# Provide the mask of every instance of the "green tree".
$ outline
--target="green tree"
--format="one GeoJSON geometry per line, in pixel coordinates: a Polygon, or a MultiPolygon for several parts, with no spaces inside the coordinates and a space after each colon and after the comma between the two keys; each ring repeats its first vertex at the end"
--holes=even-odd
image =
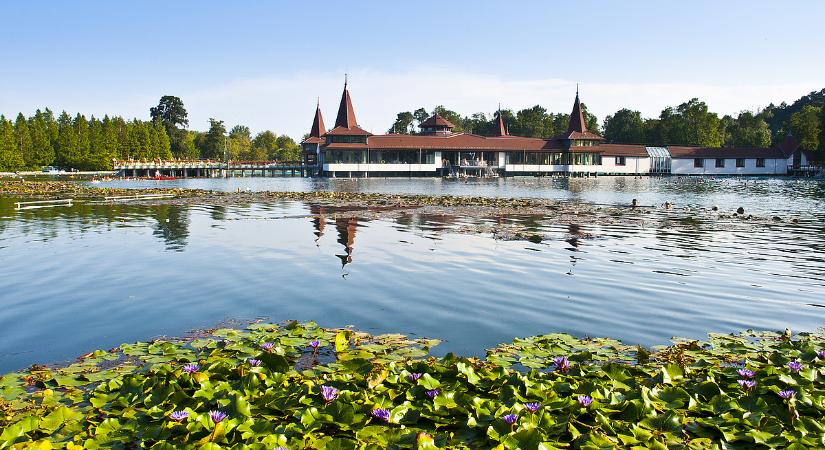
{"type": "Polygon", "coordinates": [[[529,108],[520,110],[516,112],[514,120],[509,130],[515,135],[529,137],[551,137],[547,135],[548,129],[554,130],[550,117],[547,113],[546,109],[538,105],[529,108]]]}
{"type": "Polygon", "coordinates": [[[209,118],[210,127],[203,137],[201,145],[201,156],[207,159],[220,160],[224,160],[224,148],[226,136],[226,128],[223,121],[209,118]]]}
{"type": "Polygon", "coordinates": [[[585,125],[588,131],[596,134],[600,134],[599,122],[596,116],[590,113],[587,108],[586,104],[582,102],[581,105],[582,110],[585,121],[585,125]]]}
{"type": "Polygon", "coordinates": [[[286,135],[282,135],[277,137],[276,141],[278,149],[276,153],[276,161],[295,161],[300,160],[300,156],[301,148],[293,139],[286,135]]]}
{"type": "Polygon", "coordinates": [[[25,164],[23,156],[20,152],[13,123],[0,114],[0,170],[9,171],[16,171],[22,169],[25,164]]]}
{"type": "Polygon", "coordinates": [[[237,125],[231,129],[227,141],[227,146],[230,159],[237,160],[244,160],[255,159],[250,157],[252,152],[252,141],[250,129],[248,127],[241,125],[237,125]]]}
{"type": "Polygon", "coordinates": [[[639,111],[635,111],[625,108],[618,110],[614,115],[608,115],[604,120],[604,137],[607,142],[616,143],[644,143],[646,139],[645,132],[645,123],[639,111]]]}
{"type": "Polygon", "coordinates": [[[413,112],[398,112],[396,120],[387,133],[396,134],[410,134],[414,132],[413,123],[414,117],[413,112]]]}
{"type": "Polygon", "coordinates": [[[14,126],[15,132],[15,141],[18,147],[18,151],[23,157],[25,167],[35,167],[36,164],[32,138],[27,120],[21,112],[16,118],[14,126]]]}
{"type": "Polygon", "coordinates": [[[771,142],[771,133],[768,124],[760,115],[747,111],[741,112],[728,129],[729,139],[726,144],[736,147],[769,147],[771,142]]]}
{"type": "Polygon", "coordinates": [[[412,113],[417,125],[420,124],[426,120],[431,115],[423,108],[418,108],[412,113]]]}
{"type": "Polygon", "coordinates": [[[56,149],[56,160],[58,164],[63,167],[70,167],[72,161],[77,148],[77,140],[71,118],[66,111],[63,111],[57,119],[58,135],[56,149]]]}
{"type": "Polygon", "coordinates": [[[662,111],[658,124],[658,135],[662,144],[675,145],[693,145],[705,147],[720,147],[722,143],[722,136],[719,117],[714,113],[709,112],[706,104],[695,97],[689,101],[680,105],[675,108],[669,107],[662,111]]]}
{"type": "Polygon", "coordinates": [[[52,142],[49,120],[54,123],[54,118],[47,116],[51,116],[51,112],[47,109],[48,115],[38,109],[33,117],[29,117],[29,129],[32,139],[32,151],[31,166],[36,168],[53,164],[55,159],[54,148],[55,143],[52,142]]]}
{"type": "Polygon", "coordinates": [[[150,108],[150,115],[153,121],[160,121],[166,128],[175,128],[180,127],[184,128],[188,126],[188,114],[181,99],[175,96],[166,95],[161,97],[159,104],[155,107],[150,108]]]}
{"type": "Polygon", "coordinates": [[[264,155],[259,159],[273,160],[277,160],[277,152],[278,148],[277,137],[275,133],[267,130],[257,134],[253,140],[252,145],[256,156],[257,155],[264,155]]]}
{"type": "Polygon", "coordinates": [[[820,136],[822,132],[822,108],[809,105],[805,105],[801,110],[791,115],[789,122],[789,127],[794,136],[799,142],[801,148],[808,150],[817,150],[820,146],[820,136]]]}

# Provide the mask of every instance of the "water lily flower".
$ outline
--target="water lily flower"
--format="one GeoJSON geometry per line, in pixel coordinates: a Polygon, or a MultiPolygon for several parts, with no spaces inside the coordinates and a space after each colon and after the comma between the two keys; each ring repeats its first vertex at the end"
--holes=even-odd
{"type": "Polygon", "coordinates": [[[276,447],[272,450],[289,450],[285,447],[279,446],[280,447],[276,447]]]}
{"type": "Polygon", "coordinates": [[[422,375],[421,373],[411,373],[406,377],[412,382],[414,382],[419,379],[422,375]]]}
{"type": "Polygon", "coordinates": [[[791,371],[796,372],[798,373],[802,368],[803,367],[801,363],[797,361],[792,361],[787,364],[787,366],[791,371]]]}
{"type": "Polygon", "coordinates": [[[825,350],[819,350],[821,351],[817,351],[817,356],[821,359],[825,359],[825,350]]]}
{"type": "Polygon", "coordinates": [[[585,395],[581,395],[577,397],[577,400],[582,407],[586,408],[591,404],[593,399],[589,396],[585,395]]]}
{"type": "Polygon", "coordinates": [[[193,373],[197,372],[199,370],[199,366],[198,364],[190,363],[191,364],[187,364],[182,367],[183,372],[190,374],[193,373]]]}
{"type": "Polygon", "coordinates": [[[754,380],[742,379],[737,380],[737,381],[740,386],[746,389],[751,389],[751,388],[755,387],[756,383],[754,380]]]}
{"type": "Polygon", "coordinates": [[[174,421],[177,422],[183,421],[184,419],[188,418],[189,414],[188,412],[184,411],[174,411],[169,414],[169,419],[174,421]]]}
{"type": "Polygon", "coordinates": [[[516,414],[510,414],[504,415],[501,417],[504,422],[510,425],[512,425],[517,421],[518,417],[516,414]]]}
{"type": "Polygon", "coordinates": [[[755,373],[753,371],[746,369],[742,368],[744,369],[738,369],[738,374],[744,378],[745,378],[749,379],[754,377],[755,373]]]}
{"type": "Polygon", "coordinates": [[[566,356],[561,356],[553,358],[553,362],[557,370],[565,373],[569,370],[570,366],[570,362],[568,360],[566,356]]]}
{"type": "Polygon", "coordinates": [[[260,345],[260,348],[268,352],[272,352],[271,351],[274,347],[274,343],[270,342],[265,342],[260,345]]]}
{"type": "Polygon", "coordinates": [[[261,365],[262,361],[258,359],[248,359],[248,364],[251,366],[256,367],[261,365]]]}
{"type": "Polygon", "coordinates": [[[318,348],[320,346],[320,342],[317,340],[313,340],[311,341],[310,342],[310,347],[314,349],[314,350],[318,348]]]}
{"type": "Polygon", "coordinates": [[[390,418],[390,411],[386,409],[380,408],[376,409],[374,409],[371,413],[371,415],[377,418],[386,422],[388,422],[390,418]]]}
{"type": "Polygon", "coordinates": [[[782,390],[778,392],[778,395],[782,398],[787,400],[792,398],[796,395],[796,391],[792,389],[787,389],[789,390],[782,390]]]}
{"type": "Polygon", "coordinates": [[[438,389],[434,389],[432,390],[428,390],[424,393],[431,399],[432,399],[439,395],[440,391],[438,389]]]}
{"type": "Polygon", "coordinates": [[[321,394],[327,404],[331,403],[333,401],[337,398],[338,394],[338,390],[336,388],[328,386],[321,386],[321,394]]]}
{"type": "Polygon", "coordinates": [[[529,402],[523,404],[524,408],[531,412],[532,413],[534,413],[542,406],[541,403],[535,402],[529,402]]]}
{"type": "Polygon", "coordinates": [[[217,425],[219,423],[227,417],[227,414],[219,410],[212,410],[214,411],[209,411],[209,416],[212,421],[217,425]]]}

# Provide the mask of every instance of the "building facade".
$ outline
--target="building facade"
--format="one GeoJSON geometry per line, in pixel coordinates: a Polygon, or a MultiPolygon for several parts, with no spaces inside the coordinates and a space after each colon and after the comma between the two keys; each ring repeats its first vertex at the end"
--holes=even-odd
{"type": "Polygon", "coordinates": [[[318,105],[309,135],[301,144],[303,148],[303,160],[311,175],[332,177],[447,176],[504,176],[561,174],[584,175],[784,175],[791,168],[807,165],[807,154],[800,151],[795,140],[790,136],[777,146],[770,148],[712,148],[679,146],[655,147],[641,145],[604,143],[603,138],[587,129],[577,91],[567,131],[561,135],[548,139],[514,136],[509,134],[501,114],[496,115],[493,137],[453,132],[454,125],[437,113],[420,124],[420,133],[415,135],[393,134],[375,135],[361,128],[357,123],[350,94],[345,83],[334,128],[325,130],[322,114],[318,105]]]}

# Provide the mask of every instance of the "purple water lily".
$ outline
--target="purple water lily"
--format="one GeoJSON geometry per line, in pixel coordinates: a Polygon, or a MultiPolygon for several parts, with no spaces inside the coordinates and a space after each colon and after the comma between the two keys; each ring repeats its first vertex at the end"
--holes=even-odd
{"type": "Polygon", "coordinates": [[[562,356],[553,358],[553,362],[555,366],[556,370],[557,370],[563,373],[567,373],[570,367],[570,363],[566,356],[562,356]]]}
{"type": "Polygon", "coordinates": [[[209,411],[209,416],[212,421],[217,425],[219,423],[227,417],[227,414],[219,410],[212,410],[214,411],[209,411]]]}
{"type": "Polygon", "coordinates": [[[744,379],[743,379],[736,380],[740,386],[745,389],[750,389],[754,387],[755,387],[756,383],[754,380],[744,379]]]}
{"type": "Polygon", "coordinates": [[[248,361],[247,361],[250,366],[256,367],[261,365],[262,361],[258,359],[248,359],[248,361]]]}
{"type": "Polygon", "coordinates": [[[578,404],[579,403],[582,407],[586,408],[591,405],[591,404],[593,400],[590,396],[585,395],[581,395],[577,397],[578,404]]]}
{"type": "Polygon", "coordinates": [[[199,370],[199,366],[198,364],[190,363],[191,364],[187,364],[182,367],[182,371],[189,374],[197,372],[199,370]]]}
{"type": "Polygon", "coordinates": [[[276,447],[272,450],[289,450],[285,447],[279,446],[280,447],[276,447]]]}
{"type": "Polygon", "coordinates": [[[803,367],[801,363],[797,361],[792,361],[787,364],[787,366],[791,371],[796,372],[798,373],[803,367]]]}
{"type": "Polygon", "coordinates": [[[406,377],[410,380],[408,381],[414,382],[418,380],[422,375],[421,373],[411,373],[406,377]]]}
{"type": "Polygon", "coordinates": [[[311,340],[309,344],[311,348],[312,348],[315,350],[320,346],[320,342],[317,340],[311,340]]]}
{"type": "Polygon", "coordinates": [[[510,414],[504,415],[501,417],[504,422],[510,425],[513,425],[518,419],[518,415],[514,414],[510,414]]]}
{"type": "Polygon", "coordinates": [[[176,422],[180,422],[188,418],[189,417],[189,413],[185,411],[174,411],[169,414],[169,419],[176,422]]]}
{"type": "Polygon", "coordinates": [[[817,356],[821,359],[825,359],[825,350],[819,350],[821,351],[817,351],[817,356]]]}
{"type": "Polygon", "coordinates": [[[541,403],[535,402],[529,402],[523,404],[523,407],[532,413],[534,413],[542,406],[541,403]]]}
{"type": "Polygon", "coordinates": [[[789,390],[782,390],[778,392],[778,395],[782,398],[787,400],[792,398],[796,395],[796,391],[792,389],[787,389],[789,390]]]}
{"type": "Polygon", "coordinates": [[[338,391],[335,387],[323,386],[321,388],[321,394],[326,403],[328,404],[335,400],[338,395],[338,391]]]}
{"type": "Polygon", "coordinates": [[[381,420],[385,422],[389,422],[390,416],[390,411],[386,409],[380,408],[372,410],[371,414],[372,416],[381,420]]]}
{"type": "Polygon", "coordinates": [[[273,349],[275,344],[271,342],[267,342],[260,344],[260,348],[265,351],[269,352],[273,349]]]}
{"type": "Polygon", "coordinates": [[[424,393],[431,399],[432,399],[439,395],[440,391],[438,389],[434,389],[432,390],[428,390],[424,393]]]}
{"type": "Polygon", "coordinates": [[[738,369],[738,373],[741,377],[749,379],[754,377],[755,373],[752,371],[747,369],[741,368],[743,369],[738,369]]]}

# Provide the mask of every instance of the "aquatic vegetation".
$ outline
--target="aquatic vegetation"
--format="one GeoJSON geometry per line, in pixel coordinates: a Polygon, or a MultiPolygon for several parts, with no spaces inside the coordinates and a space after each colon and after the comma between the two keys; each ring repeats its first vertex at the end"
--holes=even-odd
{"type": "Polygon", "coordinates": [[[455,449],[652,448],[702,449],[707,448],[822,448],[825,444],[823,378],[825,363],[818,353],[825,343],[823,333],[801,333],[789,338],[780,333],[750,332],[734,335],[711,334],[706,342],[676,339],[672,345],[647,350],[605,338],[578,339],[562,333],[528,337],[489,350],[485,359],[447,355],[436,359],[428,354],[437,341],[391,334],[374,336],[348,329],[323,329],[312,323],[289,322],[282,324],[253,324],[247,329],[217,329],[188,338],[126,344],[109,351],[98,350],[65,367],[36,366],[0,377],[0,449],[47,448],[123,448],[352,449],[451,448],[455,449]],[[315,354],[311,340],[330,343],[329,351],[315,354]],[[198,369],[187,374],[182,368],[195,365],[198,369]],[[261,349],[261,342],[273,343],[269,350],[261,349]]]}

